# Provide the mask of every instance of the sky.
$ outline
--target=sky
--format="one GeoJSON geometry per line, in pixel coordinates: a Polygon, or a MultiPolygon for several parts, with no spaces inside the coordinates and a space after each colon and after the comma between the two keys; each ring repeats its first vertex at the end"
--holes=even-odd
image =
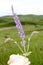
{"type": "Polygon", "coordinates": [[[25,14],[23,15],[28,14],[30,14],[43,15],[43,0],[0,0],[0,16],[12,15],[12,14],[11,6],[13,5],[15,13],[20,14],[25,14]]]}

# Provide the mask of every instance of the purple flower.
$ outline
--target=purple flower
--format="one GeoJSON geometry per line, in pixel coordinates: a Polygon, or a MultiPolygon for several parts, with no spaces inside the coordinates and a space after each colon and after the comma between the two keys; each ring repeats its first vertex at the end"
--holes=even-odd
{"type": "Polygon", "coordinates": [[[18,33],[19,33],[21,40],[22,38],[22,43],[25,44],[24,40],[25,38],[25,36],[21,23],[17,15],[16,14],[15,12],[14,14],[13,5],[12,7],[12,11],[14,19],[15,25],[16,23],[16,28],[18,29],[18,33]]]}
{"type": "Polygon", "coordinates": [[[20,42],[22,43],[20,44],[25,45],[26,43],[26,41],[24,40],[20,42]]]}

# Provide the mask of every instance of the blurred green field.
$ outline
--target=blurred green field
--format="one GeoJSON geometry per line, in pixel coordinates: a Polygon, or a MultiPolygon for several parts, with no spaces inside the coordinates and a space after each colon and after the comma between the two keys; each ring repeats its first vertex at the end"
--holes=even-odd
{"type": "MultiPolygon", "coordinates": [[[[22,24],[23,25],[30,24],[31,25],[35,25],[35,26],[39,25],[43,26],[43,15],[18,15],[20,20],[22,24]]],[[[0,28],[3,27],[8,27],[16,25],[15,24],[12,16],[2,16],[4,17],[0,17],[0,28]]]]}
{"type": "MultiPolygon", "coordinates": [[[[31,62],[31,65],[43,65],[43,20],[42,21],[39,21],[34,18],[37,18],[37,19],[39,18],[40,19],[40,16],[33,16],[33,18],[32,18],[32,15],[28,15],[27,18],[25,18],[26,16],[24,16],[22,17],[22,16],[20,16],[21,23],[23,24],[23,28],[26,36],[26,42],[28,38],[32,32],[31,32],[36,30],[36,31],[39,31],[39,33],[32,36],[31,40],[31,39],[29,44],[30,44],[30,48],[29,51],[32,51],[32,54],[30,56],[27,57],[30,59],[31,62]],[[33,20],[36,20],[36,21],[33,21],[33,20]],[[29,22],[28,20],[30,20],[29,22]],[[29,17],[28,16],[29,16],[29,17]],[[31,17],[30,16],[31,16],[31,17]],[[23,17],[24,17],[24,18],[23,17]],[[30,18],[29,18],[30,17],[30,18]],[[27,19],[28,18],[28,19],[27,19]],[[27,23],[28,22],[28,23],[27,23]]],[[[9,37],[14,39],[14,41],[17,41],[19,45],[21,40],[19,37],[18,32],[16,28],[14,25],[13,21],[12,21],[13,19],[12,17],[9,18],[9,17],[6,17],[2,19],[0,18],[0,21],[2,21],[2,22],[0,22],[0,65],[7,65],[7,61],[8,61],[9,57],[11,54],[18,54],[18,53],[21,54],[21,51],[18,49],[18,47],[16,46],[16,44],[14,44],[14,42],[11,41],[9,41],[10,42],[4,43],[5,39],[9,37]],[[2,27],[7,27],[8,29],[6,29],[2,27]],[[11,25],[9,23],[11,23],[12,22],[13,24],[11,25]],[[6,18],[8,18],[7,20],[6,18]],[[4,19],[4,21],[2,21],[4,19]],[[11,27],[9,28],[9,26],[11,27]],[[10,20],[12,20],[10,21],[10,20]],[[7,23],[8,23],[8,24],[7,23]],[[2,30],[1,30],[2,29],[2,30]]],[[[41,19],[43,19],[43,16],[41,16],[41,19]]]]}

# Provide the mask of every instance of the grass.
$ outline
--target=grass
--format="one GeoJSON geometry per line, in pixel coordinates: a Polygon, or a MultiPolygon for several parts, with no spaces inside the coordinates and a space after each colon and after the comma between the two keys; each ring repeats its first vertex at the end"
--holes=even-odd
{"type": "MultiPolygon", "coordinates": [[[[43,15],[18,15],[20,20],[23,26],[24,25],[28,24],[38,26],[39,25],[43,26],[43,15]]],[[[3,27],[8,27],[16,25],[15,24],[12,16],[2,16],[4,17],[0,17],[0,28],[3,27]]]]}
{"type": "MultiPolygon", "coordinates": [[[[27,57],[30,59],[31,63],[31,65],[43,65],[43,26],[39,26],[31,25],[27,24],[29,25],[23,25],[24,30],[26,35],[26,42],[27,40],[27,39],[30,35],[32,31],[37,30],[39,31],[39,33],[32,36],[31,40],[29,44],[30,44],[30,49],[28,50],[33,52],[32,53],[30,56],[27,57]]],[[[13,27],[10,28],[12,29],[0,30],[0,65],[7,65],[7,61],[8,61],[10,55],[13,54],[19,54],[17,53],[21,54],[21,52],[18,48],[14,43],[14,42],[10,41],[6,43],[4,43],[4,40],[8,37],[13,38],[15,42],[16,40],[18,43],[19,45],[20,43],[19,42],[22,40],[20,39],[16,28],[15,26],[13,27]]]]}
{"type": "MultiPolygon", "coordinates": [[[[19,15],[20,22],[21,21],[22,25],[23,25],[24,31],[26,35],[26,41],[27,41],[27,39],[30,35],[32,33],[32,31],[35,31],[36,30],[36,31],[39,31],[39,33],[32,36],[31,40],[30,40],[30,43],[29,43],[30,44],[30,48],[29,51],[32,51],[32,54],[30,56],[27,57],[30,59],[31,62],[31,65],[43,65],[43,15],[19,15]]],[[[0,17],[0,27],[2,30],[0,30],[0,65],[7,65],[7,61],[8,61],[9,57],[11,54],[18,54],[18,53],[21,54],[21,51],[18,49],[18,47],[14,44],[14,42],[11,41],[9,41],[10,42],[4,43],[4,41],[6,38],[10,37],[10,38],[13,38],[14,39],[14,41],[17,41],[20,46],[20,41],[22,40],[19,38],[18,32],[15,26],[15,24],[12,16],[4,16],[4,17],[0,17]],[[8,27],[8,29],[5,29],[6,27],[8,27]],[[4,28],[5,27],[5,28],[4,28]],[[10,27],[10,28],[9,28],[10,27]],[[3,28],[3,29],[2,28],[3,28]]],[[[27,44],[26,45],[27,45],[27,44]]],[[[22,46],[21,47],[22,47],[22,46]]]]}

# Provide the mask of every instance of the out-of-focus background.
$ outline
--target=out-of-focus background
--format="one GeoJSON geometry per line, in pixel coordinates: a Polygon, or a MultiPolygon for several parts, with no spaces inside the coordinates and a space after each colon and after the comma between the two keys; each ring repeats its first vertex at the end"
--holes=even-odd
{"type": "Polygon", "coordinates": [[[21,54],[20,50],[18,48],[13,41],[10,40],[6,42],[5,41],[7,38],[14,39],[14,41],[17,41],[20,46],[20,43],[21,39],[19,37],[18,32],[16,28],[12,14],[12,12],[11,7],[13,3],[13,5],[15,14],[16,12],[18,16],[23,27],[26,37],[26,42],[29,36],[30,38],[30,34],[34,31],[39,31],[39,33],[32,36],[32,37],[29,44],[30,44],[30,49],[28,50],[33,52],[32,53],[30,56],[27,57],[30,59],[31,63],[31,65],[43,65],[43,0],[0,0],[0,65],[7,65],[7,61],[8,61],[10,55],[13,54],[19,54],[17,53],[21,54]]]}

